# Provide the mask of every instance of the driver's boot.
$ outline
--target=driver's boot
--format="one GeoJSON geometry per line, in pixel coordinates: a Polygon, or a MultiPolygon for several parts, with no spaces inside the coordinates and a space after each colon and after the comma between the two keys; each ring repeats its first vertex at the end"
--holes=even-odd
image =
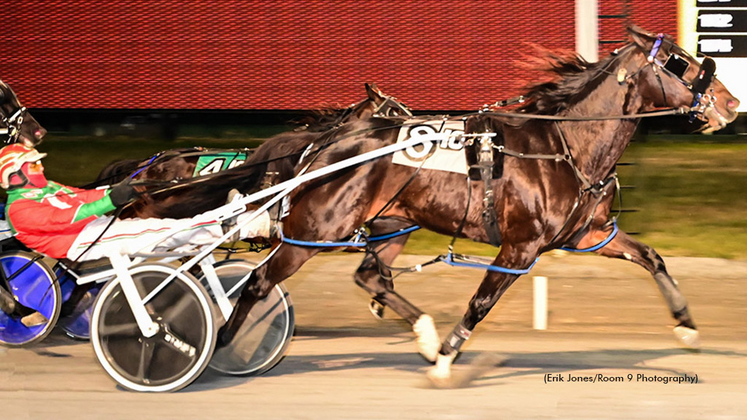
{"type": "Polygon", "coordinates": [[[49,321],[45,316],[38,312],[28,308],[26,308],[22,305],[19,306],[11,293],[7,291],[4,287],[0,287],[0,309],[7,314],[11,315],[15,313],[17,308],[20,314],[16,313],[16,315],[22,315],[21,322],[26,327],[32,327],[45,324],[49,321]]]}
{"type": "Polygon", "coordinates": [[[34,311],[32,313],[21,318],[21,323],[28,328],[46,324],[48,320],[45,316],[38,312],[34,311]]]}

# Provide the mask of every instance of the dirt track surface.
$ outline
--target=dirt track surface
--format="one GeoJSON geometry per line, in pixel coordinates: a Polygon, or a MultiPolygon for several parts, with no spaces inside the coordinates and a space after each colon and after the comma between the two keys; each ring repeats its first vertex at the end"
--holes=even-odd
{"type": "MultiPolygon", "coordinates": [[[[645,271],[630,263],[586,256],[544,256],[530,274],[517,281],[474,334],[454,368],[457,375],[472,373],[476,362],[487,355],[502,366],[479,371],[479,377],[463,389],[433,390],[425,380],[426,364],[416,353],[411,329],[388,312],[383,322],[373,319],[367,309],[368,297],[350,281],[362,254],[318,256],[286,282],[295,305],[297,334],[286,357],[275,369],[259,377],[225,377],[208,371],[184,391],[167,395],[146,395],[122,391],[103,373],[88,343],[74,343],[57,333],[33,349],[0,349],[0,402],[2,419],[200,418],[283,419],[383,419],[610,418],[747,419],[747,321],[746,263],[713,259],[666,259],[670,272],[678,279],[702,334],[703,348],[698,353],[682,349],[670,334],[673,323],[653,281],[645,271]],[[550,316],[547,331],[532,330],[532,276],[548,276],[550,316]],[[568,377],[599,377],[610,379],[622,376],[623,382],[568,383],[568,377]],[[691,378],[697,375],[697,384],[662,383],[664,377],[691,378]],[[564,382],[544,383],[547,375],[560,374],[564,382]]],[[[483,274],[479,271],[438,265],[397,278],[397,290],[434,317],[442,337],[461,317],[483,274]]],[[[396,265],[410,265],[429,259],[421,256],[403,256],[396,265]]]]}

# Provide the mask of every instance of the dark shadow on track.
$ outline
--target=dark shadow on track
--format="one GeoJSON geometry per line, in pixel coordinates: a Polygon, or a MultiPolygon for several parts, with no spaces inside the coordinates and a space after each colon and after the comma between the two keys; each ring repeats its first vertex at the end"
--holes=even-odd
{"type": "MultiPolygon", "coordinates": [[[[650,362],[672,356],[693,354],[693,351],[680,348],[664,348],[648,350],[633,350],[611,349],[607,350],[519,353],[496,353],[464,352],[454,367],[455,374],[473,369],[477,365],[484,374],[465,386],[478,387],[495,385],[496,380],[534,375],[559,374],[589,370],[629,370],[636,373],[643,371],[656,372],[670,376],[692,375],[695,373],[676,367],[657,367],[647,366],[650,362]],[[492,366],[484,366],[485,360],[494,361],[492,366]],[[510,371],[503,373],[494,369],[499,367],[510,371]],[[494,373],[486,376],[488,372],[494,373]]],[[[286,375],[326,371],[341,371],[372,368],[387,368],[414,373],[418,372],[423,373],[430,365],[420,355],[413,353],[351,353],[330,355],[298,356],[288,355],[275,368],[259,377],[230,377],[208,370],[193,384],[187,388],[186,392],[225,388],[239,385],[263,377],[276,377],[286,375]]],[[[713,348],[705,348],[696,353],[700,356],[716,356],[747,357],[747,353],[743,353],[713,348]]],[[[424,387],[428,387],[424,380],[424,387]]]]}

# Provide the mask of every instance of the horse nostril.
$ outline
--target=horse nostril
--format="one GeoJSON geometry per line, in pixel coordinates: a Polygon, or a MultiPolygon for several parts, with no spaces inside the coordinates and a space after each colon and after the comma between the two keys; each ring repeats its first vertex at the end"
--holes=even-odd
{"type": "Polygon", "coordinates": [[[43,130],[36,130],[34,133],[35,137],[40,139],[47,133],[43,130]]]}
{"type": "Polygon", "coordinates": [[[727,107],[731,109],[735,109],[738,105],[738,101],[734,100],[728,100],[726,104],[727,107]]]}

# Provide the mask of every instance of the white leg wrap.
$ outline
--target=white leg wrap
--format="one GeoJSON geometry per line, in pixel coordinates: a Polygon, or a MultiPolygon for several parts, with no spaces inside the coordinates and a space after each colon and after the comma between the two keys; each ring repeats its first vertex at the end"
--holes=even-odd
{"type": "Polygon", "coordinates": [[[700,348],[699,331],[687,327],[681,326],[676,326],[673,331],[676,337],[681,343],[687,347],[692,349],[696,349],[700,348]]]}
{"type": "Polygon", "coordinates": [[[413,326],[413,330],[417,337],[418,352],[430,362],[435,362],[440,348],[440,340],[432,317],[428,315],[424,314],[419,317],[417,321],[413,326]]]}

